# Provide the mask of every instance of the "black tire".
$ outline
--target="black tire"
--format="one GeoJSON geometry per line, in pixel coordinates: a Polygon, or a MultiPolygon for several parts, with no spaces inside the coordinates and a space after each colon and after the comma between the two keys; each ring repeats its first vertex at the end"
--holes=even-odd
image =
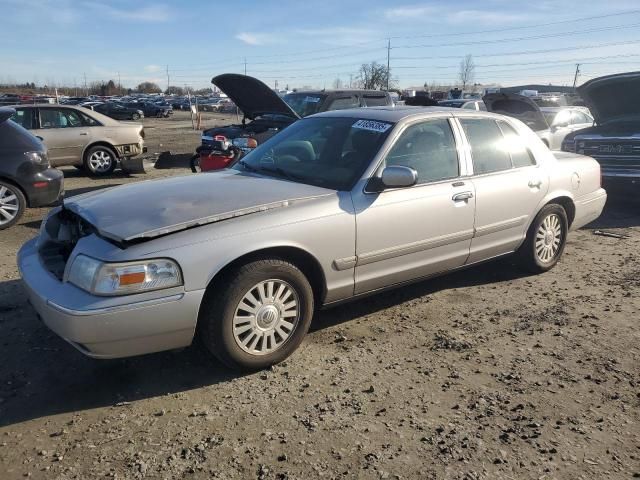
{"type": "Polygon", "coordinates": [[[0,231],[9,228],[17,223],[23,214],[27,204],[25,196],[19,188],[10,183],[0,180],[0,231]]]}
{"type": "MultiPolygon", "coordinates": [[[[199,314],[198,327],[200,339],[207,349],[228,367],[239,370],[251,371],[263,369],[282,361],[291,355],[301,343],[309,328],[313,317],[314,307],[314,295],[308,279],[296,266],[282,259],[269,258],[252,261],[238,268],[221,279],[217,284],[218,288],[212,288],[206,294],[199,314]],[[292,289],[294,297],[297,301],[297,315],[287,338],[278,337],[282,343],[270,353],[252,354],[244,350],[239,344],[234,334],[233,321],[241,302],[249,292],[255,292],[254,288],[262,282],[271,281],[281,282],[292,289]]],[[[263,342],[267,344],[273,340],[268,341],[266,333],[262,339],[258,340],[257,349],[263,342]]],[[[253,330],[245,335],[244,339],[253,334],[253,330]]],[[[253,316],[260,317],[260,310],[253,316]]],[[[281,320],[275,319],[275,325],[281,320]]]]}
{"type": "Polygon", "coordinates": [[[563,207],[557,204],[548,204],[537,214],[528,231],[525,241],[518,251],[520,262],[524,268],[534,273],[540,273],[548,271],[556,265],[562,255],[566,244],[568,229],[568,221],[566,213],[563,207]],[[557,249],[552,246],[555,245],[555,238],[553,234],[554,228],[547,229],[543,224],[546,220],[556,218],[559,229],[559,233],[557,249]],[[550,256],[547,258],[542,258],[546,255],[550,256]],[[547,252],[541,255],[541,251],[547,252]],[[537,243],[538,240],[543,243],[537,243]]]}
{"type": "Polygon", "coordinates": [[[98,145],[87,150],[85,154],[83,163],[84,169],[89,175],[98,177],[112,174],[116,167],[118,162],[116,153],[109,147],[98,145]],[[95,155],[99,156],[103,159],[110,158],[110,164],[103,164],[102,166],[98,167],[93,164],[93,156],[95,155]]]}
{"type": "Polygon", "coordinates": [[[85,169],[85,168],[84,164],[80,165],[74,165],[75,168],[81,171],[84,171],[85,169]]]}
{"type": "Polygon", "coordinates": [[[140,115],[137,113],[133,113],[132,116],[132,120],[136,121],[140,119],[140,115]]]}

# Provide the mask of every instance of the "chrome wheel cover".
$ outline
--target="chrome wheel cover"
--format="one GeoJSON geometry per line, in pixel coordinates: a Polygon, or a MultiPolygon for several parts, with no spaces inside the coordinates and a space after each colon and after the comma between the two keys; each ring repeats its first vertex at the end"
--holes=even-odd
{"type": "Polygon", "coordinates": [[[255,285],[244,295],[235,309],[232,328],[235,341],[242,350],[252,355],[264,355],[272,353],[282,347],[289,339],[295,330],[300,319],[299,296],[293,287],[285,281],[277,279],[268,279],[255,285]]]}
{"type": "Polygon", "coordinates": [[[563,235],[560,217],[556,214],[551,214],[544,218],[539,227],[536,233],[535,246],[536,255],[539,261],[543,263],[550,263],[557,255],[561,245],[563,235]]]}
{"type": "Polygon", "coordinates": [[[0,225],[4,225],[13,221],[19,212],[20,207],[18,197],[12,189],[5,186],[0,186],[0,225]]]}
{"type": "Polygon", "coordinates": [[[88,164],[92,172],[99,173],[105,173],[109,171],[112,165],[113,161],[112,155],[108,151],[102,150],[97,150],[90,155],[88,164]]]}

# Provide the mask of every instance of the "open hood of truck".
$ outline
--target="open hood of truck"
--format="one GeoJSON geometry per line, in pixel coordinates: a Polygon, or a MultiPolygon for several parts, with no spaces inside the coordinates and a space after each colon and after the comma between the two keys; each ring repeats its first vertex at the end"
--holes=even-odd
{"type": "Polygon", "coordinates": [[[229,97],[239,108],[247,119],[255,119],[258,115],[268,114],[278,114],[288,116],[296,119],[300,118],[283,99],[278,96],[272,89],[258,79],[244,75],[228,73],[214,77],[211,82],[229,97]]]}
{"type": "Polygon", "coordinates": [[[535,131],[547,130],[549,126],[538,106],[531,98],[521,95],[509,93],[492,93],[484,96],[483,100],[488,111],[512,117],[521,121],[535,131]]]}
{"type": "Polygon", "coordinates": [[[618,121],[640,121],[640,72],[630,72],[628,73],[609,75],[593,79],[578,87],[577,91],[586,103],[598,124],[603,124],[618,121]]]}
{"type": "Polygon", "coordinates": [[[94,227],[101,236],[122,244],[146,240],[191,228],[276,209],[289,207],[293,203],[333,194],[334,190],[273,178],[247,174],[233,170],[222,170],[217,172],[134,183],[103,190],[99,190],[65,199],[64,208],[76,214],[94,227]]]}

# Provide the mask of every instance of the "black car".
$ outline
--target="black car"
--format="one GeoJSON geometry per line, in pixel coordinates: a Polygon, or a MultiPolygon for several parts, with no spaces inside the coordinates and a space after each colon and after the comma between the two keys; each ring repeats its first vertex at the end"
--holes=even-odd
{"type": "Polygon", "coordinates": [[[16,111],[10,108],[0,108],[0,230],[8,228],[15,224],[21,217],[26,207],[40,207],[56,202],[61,196],[63,192],[63,174],[58,170],[50,167],[45,146],[39,139],[20,126],[9,119],[16,111]]]}
{"type": "Polygon", "coordinates": [[[565,138],[561,146],[562,150],[591,156],[600,162],[604,186],[613,192],[628,190],[637,196],[640,191],[640,71],[600,77],[590,80],[578,88],[578,92],[590,110],[595,120],[595,126],[569,133],[565,138]]]}
{"type": "Polygon", "coordinates": [[[302,117],[329,110],[336,110],[361,107],[392,106],[393,102],[388,92],[372,90],[321,90],[293,92],[281,98],[268,86],[256,78],[238,74],[223,74],[213,78],[212,83],[228,96],[240,110],[243,115],[242,123],[208,129],[202,132],[202,147],[206,148],[214,145],[215,138],[223,136],[245,152],[263,142],[302,117]]]}
{"type": "Polygon", "coordinates": [[[92,106],[93,110],[117,120],[138,120],[144,117],[144,113],[141,109],[128,107],[114,102],[108,102],[92,106]]]}
{"type": "Polygon", "coordinates": [[[142,111],[145,117],[167,117],[173,113],[172,105],[166,105],[158,104],[150,102],[131,102],[123,104],[127,108],[137,109],[142,111]]]}

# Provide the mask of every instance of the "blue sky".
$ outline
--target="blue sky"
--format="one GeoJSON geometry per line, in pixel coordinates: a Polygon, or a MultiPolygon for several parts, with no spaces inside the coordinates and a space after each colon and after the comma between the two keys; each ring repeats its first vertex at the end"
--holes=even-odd
{"type": "Polygon", "coordinates": [[[391,39],[391,67],[400,87],[430,83],[452,83],[457,81],[460,60],[467,54],[474,55],[476,82],[509,85],[528,83],[572,84],[576,62],[582,63],[580,83],[592,77],[615,72],[640,70],[640,3],[636,0],[609,0],[605,2],[530,0],[441,1],[405,2],[345,0],[265,1],[248,0],[214,1],[34,0],[0,0],[2,16],[0,66],[0,82],[33,81],[39,84],[83,85],[85,73],[88,82],[120,77],[124,86],[134,86],[147,79],[166,87],[168,64],[171,85],[209,86],[211,76],[225,72],[243,72],[246,57],[247,72],[272,85],[331,87],[337,78],[347,85],[352,74],[355,79],[360,63],[374,61],[386,63],[387,39],[391,39]]]}

